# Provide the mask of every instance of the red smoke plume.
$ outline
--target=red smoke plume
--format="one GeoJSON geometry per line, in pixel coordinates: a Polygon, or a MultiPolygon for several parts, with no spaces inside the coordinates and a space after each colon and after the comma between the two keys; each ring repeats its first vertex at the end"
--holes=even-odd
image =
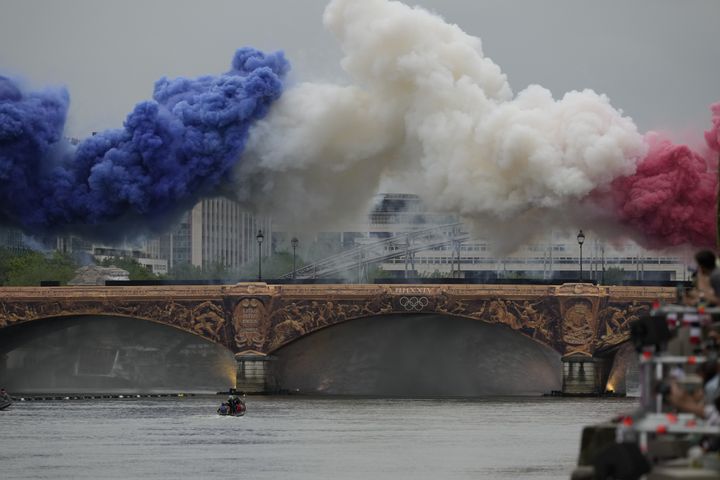
{"type": "Polygon", "coordinates": [[[705,138],[711,151],[704,156],[685,145],[676,145],[656,134],[649,134],[645,137],[649,147],[648,155],[640,162],[634,175],[615,179],[611,186],[618,216],[621,222],[634,228],[644,236],[644,243],[652,247],[674,246],[686,243],[701,247],[715,246],[716,236],[716,207],[718,182],[717,175],[717,155],[720,150],[720,103],[711,106],[713,127],[705,133],[705,138]]]}

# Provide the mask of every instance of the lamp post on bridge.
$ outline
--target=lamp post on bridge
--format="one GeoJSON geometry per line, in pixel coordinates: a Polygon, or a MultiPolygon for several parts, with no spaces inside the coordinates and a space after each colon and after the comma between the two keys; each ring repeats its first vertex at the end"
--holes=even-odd
{"type": "Polygon", "coordinates": [[[410,242],[409,235],[407,235],[404,247],[405,247],[404,264],[404,278],[408,279],[408,264],[409,258],[410,242]]]}
{"type": "Polygon", "coordinates": [[[299,241],[295,236],[291,240],[291,244],[293,251],[293,264],[292,279],[294,280],[296,277],[296,249],[298,245],[299,241]]]}
{"type": "MultiPolygon", "coordinates": [[[[453,266],[453,278],[462,278],[461,265],[461,240],[453,240],[453,249],[457,256],[457,270],[455,271],[453,266]]],[[[455,257],[453,254],[453,264],[455,257]]]]}
{"type": "Polygon", "coordinates": [[[258,261],[258,282],[262,281],[262,253],[261,246],[263,242],[264,238],[264,236],[262,230],[258,230],[257,236],[256,237],[258,245],[258,254],[259,252],[258,261]]]}
{"type": "Polygon", "coordinates": [[[582,253],[582,247],[585,240],[585,236],[582,231],[583,230],[580,230],[577,236],[577,240],[579,245],[580,251],[579,261],[580,273],[579,278],[580,276],[580,283],[584,282],[583,281],[583,274],[582,253]]]}

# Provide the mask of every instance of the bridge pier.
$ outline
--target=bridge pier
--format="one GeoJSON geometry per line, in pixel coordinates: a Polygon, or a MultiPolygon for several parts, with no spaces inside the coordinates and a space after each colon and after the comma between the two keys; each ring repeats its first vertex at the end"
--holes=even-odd
{"type": "Polygon", "coordinates": [[[599,395],[604,393],[608,375],[609,362],[605,359],[591,357],[584,355],[571,355],[562,357],[563,375],[562,393],[566,395],[599,395]]]}
{"type": "Polygon", "coordinates": [[[273,365],[275,357],[267,355],[251,355],[237,354],[235,357],[237,363],[236,386],[236,390],[248,393],[270,393],[277,392],[278,388],[274,372],[273,365]]]}

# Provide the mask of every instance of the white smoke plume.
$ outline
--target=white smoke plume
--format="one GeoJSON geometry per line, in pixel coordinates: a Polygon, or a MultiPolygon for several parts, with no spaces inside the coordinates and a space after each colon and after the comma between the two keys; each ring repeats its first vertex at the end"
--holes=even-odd
{"type": "MultiPolygon", "coordinates": [[[[593,191],[608,185],[615,177],[632,174],[646,147],[632,120],[611,106],[607,97],[589,90],[573,91],[556,101],[548,90],[535,84],[514,95],[504,73],[490,58],[484,56],[479,40],[424,9],[386,0],[334,0],[325,8],[324,25],[336,36],[345,54],[341,64],[353,83],[345,86],[305,83],[289,89],[273,107],[270,115],[253,129],[247,156],[235,171],[241,199],[273,212],[285,224],[300,227],[313,219],[329,223],[350,212],[364,212],[381,181],[391,178],[394,185],[421,196],[430,209],[457,213],[480,229],[509,233],[524,239],[541,230],[569,223],[576,214],[578,204],[593,191]]],[[[581,215],[588,225],[588,210],[581,215]]]]}

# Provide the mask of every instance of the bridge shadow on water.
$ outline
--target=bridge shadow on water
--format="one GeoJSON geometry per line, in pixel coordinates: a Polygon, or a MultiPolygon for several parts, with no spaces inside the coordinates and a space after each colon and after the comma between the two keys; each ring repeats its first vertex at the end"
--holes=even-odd
{"type": "Polygon", "coordinates": [[[421,315],[393,315],[355,320],[324,329],[300,339],[274,352],[277,378],[282,389],[301,394],[398,396],[464,396],[537,394],[561,389],[560,355],[553,350],[502,325],[493,325],[468,319],[425,314],[421,315]]]}
{"type": "MultiPolygon", "coordinates": [[[[524,336],[503,325],[493,325],[469,319],[431,314],[400,314],[358,319],[335,325],[305,336],[273,352],[275,377],[279,389],[299,394],[427,397],[538,394],[560,389],[561,384],[560,355],[545,345],[524,336]]],[[[38,321],[5,330],[0,337],[0,385],[13,392],[34,393],[158,393],[165,392],[208,393],[226,390],[235,383],[236,363],[231,352],[224,347],[186,332],[161,324],[130,318],[94,316],[81,316],[38,321]]]]}
{"type": "Polygon", "coordinates": [[[226,348],[194,335],[171,327],[139,319],[102,316],[82,316],[39,321],[4,330],[0,339],[0,385],[12,392],[35,393],[115,393],[214,392],[225,390],[235,382],[236,363],[232,354],[226,348]]]}

